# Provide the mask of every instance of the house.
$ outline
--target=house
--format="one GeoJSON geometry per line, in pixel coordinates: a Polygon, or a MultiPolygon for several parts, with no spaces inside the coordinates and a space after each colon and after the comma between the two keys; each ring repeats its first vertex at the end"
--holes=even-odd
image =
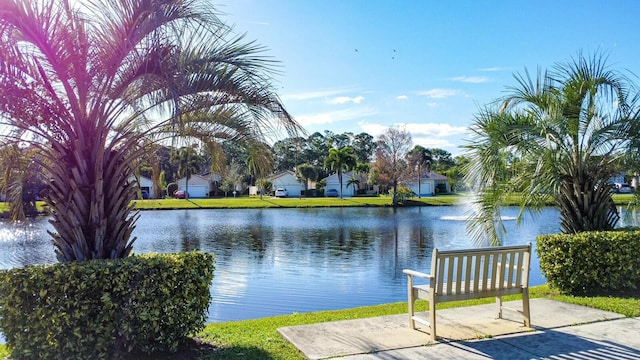
{"type": "Polygon", "coordinates": [[[267,180],[271,181],[272,185],[274,191],[279,188],[283,188],[287,190],[289,197],[297,197],[305,190],[303,183],[298,180],[294,172],[289,170],[286,170],[281,172],[271,175],[266,178],[267,180]]]}
{"type": "Polygon", "coordinates": [[[191,175],[187,182],[186,176],[178,180],[177,179],[178,190],[183,190],[187,192],[190,198],[207,198],[212,189],[212,178],[195,174],[191,175]]]}
{"type": "Polygon", "coordinates": [[[336,189],[338,192],[338,197],[351,197],[355,195],[357,190],[357,186],[351,185],[347,186],[347,182],[353,177],[353,171],[351,171],[342,173],[342,190],[340,184],[337,172],[325,178],[325,192],[329,189],[336,189]]]}
{"type": "Polygon", "coordinates": [[[450,188],[447,177],[443,175],[433,172],[429,171],[424,173],[420,178],[420,185],[418,185],[417,179],[412,180],[410,179],[402,184],[404,186],[412,190],[416,195],[423,196],[432,196],[436,194],[436,192],[450,192],[450,188]],[[436,191],[439,187],[442,190],[436,191]]]}
{"type": "Polygon", "coordinates": [[[135,176],[131,176],[128,181],[137,181],[139,187],[141,191],[142,192],[146,191],[150,199],[156,198],[152,180],[150,178],[142,176],[137,177],[135,176]]]}

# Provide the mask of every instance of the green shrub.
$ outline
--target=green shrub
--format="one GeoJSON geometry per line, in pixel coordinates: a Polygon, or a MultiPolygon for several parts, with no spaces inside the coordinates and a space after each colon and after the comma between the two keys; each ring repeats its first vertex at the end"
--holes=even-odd
{"type": "Polygon", "coordinates": [[[175,254],[149,254],[118,260],[97,260],[34,266],[0,271],[0,330],[4,333],[13,359],[95,359],[118,358],[128,352],[137,351],[147,353],[159,351],[175,351],[180,342],[204,327],[210,298],[209,288],[213,277],[214,263],[213,255],[200,252],[188,252],[175,254]]]}
{"type": "Polygon", "coordinates": [[[564,293],[577,295],[592,294],[604,294],[633,291],[637,289],[640,284],[640,231],[626,231],[586,232],[576,234],[565,234],[543,235],[538,237],[536,246],[541,268],[549,284],[564,293]]]}
{"type": "MultiPolygon", "coordinates": [[[[397,192],[396,197],[398,201],[402,201],[406,200],[410,198],[416,197],[416,195],[414,191],[407,187],[403,186],[398,186],[397,188],[397,192]]],[[[393,190],[392,188],[389,192],[390,195],[393,196],[393,190]]]]}

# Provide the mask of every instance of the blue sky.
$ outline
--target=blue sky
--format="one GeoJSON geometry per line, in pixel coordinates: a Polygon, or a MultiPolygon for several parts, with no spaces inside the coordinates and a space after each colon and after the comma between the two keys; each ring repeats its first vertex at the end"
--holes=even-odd
{"type": "Polygon", "coordinates": [[[640,75],[640,23],[637,19],[640,9],[640,1],[477,1],[305,0],[213,0],[226,22],[235,25],[235,33],[247,33],[247,39],[255,40],[269,49],[265,54],[278,61],[281,73],[276,78],[278,93],[291,114],[310,134],[316,131],[367,133],[378,137],[387,127],[403,124],[412,135],[413,144],[444,149],[456,156],[464,152],[459,146],[469,139],[467,130],[480,106],[504,95],[507,87],[515,84],[512,74],[551,68],[557,62],[568,62],[581,51],[588,54],[601,51],[609,55],[609,66],[640,75]]]}

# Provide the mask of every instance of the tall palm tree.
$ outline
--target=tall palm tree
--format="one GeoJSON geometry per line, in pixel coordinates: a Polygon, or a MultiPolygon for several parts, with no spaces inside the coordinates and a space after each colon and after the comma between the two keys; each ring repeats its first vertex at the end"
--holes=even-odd
{"type": "Polygon", "coordinates": [[[621,170],[619,165],[627,152],[636,150],[640,137],[638,113],[638,91],[628,77],[607,67],[605,59],[600,53],[588,58],[581,54],[571,62],[556,65],[551,72],[539,73],[534,80],[528,74],[516,76],[517,86],[510,89],[511,93],[493,106],[488,106],[478,114],[472,128],[475,137],[468,147],[470,158],[469,178],[479,191],[477,212],[469,225],[474,238],[478,240],[487,233],[494,244],[501,240],[496,225],[500,225],[500,205],[505,196],[515,192],[522,193],[521,216],[525,207],[536,210],[543,206],[546,197],[551,196],[560,211],[562,231],[566,233],[613,229],[620,217],[613,202],[609,179],[621,170]]]}
{"type": "Polygon", "coordinates": [[[408,154],[408,160],[410,167],[417,170],[418,192],[418,197],[421,198],[421,178],[423,174],[423,167],[428,170],[431,162],[431,151],[417,144],[408,154]]]}
{"type": "Polygon", "coordinates": [[[97,0],[81,2],[68,0],[2,0],[0,8],[0,123],[16,130],[8,136],[39,146],[48,162],[43,162],[51,177],[50,190],[45,200],[52,211],[55,249],[59,261],[86,260],[96,258],[121,258],[130,254],[134,240],[131,236],[137,216],[127,205],[135,195],[135,185],[127,181],[133,173],[131,166],[142,153],[142,137],[158,133],[170,136],[180,133],[189,134],[188,130],[209,131],[212,136],[241,142],[249,138],[265,140],[269,129],[285,129],[293,136],[301,129],[284,108],[271,86],[272,61],[261,56],[262,47],[232,35],[230,29],[213,12],[210,2],[205,0],[97,0]]]}
{"type": "Polygon", "coordinates": [[[357,160],[353,147],[347,146],[339,149],[333,148],[329,149],[329,153],[325,161],[325,166],[331,171],[335,171],[337,174],[340,186],[340,198],[342,199],[343,172],[352,170],[357,164],[357,160]]]}

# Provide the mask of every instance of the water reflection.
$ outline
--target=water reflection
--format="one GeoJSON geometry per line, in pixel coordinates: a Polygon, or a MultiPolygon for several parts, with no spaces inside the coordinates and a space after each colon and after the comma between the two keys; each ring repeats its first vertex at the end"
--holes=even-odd
{"type": "MultiPolygon", "coordinates": [[[[209,321],[235,320],[283,314],[369,305],[406,300],[406,280],[401,270],[407,268],[428,270],[432,248],[451,249],[471,246],[465,233],[465,221],[445,220],[464,213],[463,207],[416,207],[409,208],[249,209],[217,210],[183,210],[143,212],[133,234],[138,238],[134,246],[135,253],[188,251],[198,249],[216,254],[217,263],[211,290],[213,301],[209,310],[209,321]]],[[[4,224],[0,228],[0,268],[8,268],[34,264],[55,262],[53,247],[46,232],[51,227],[45,218],[22,224],[26,230],[4,224]]],[[[545,209],[540,216],[518,227],[514,221],[506,221],[507,232],[506,244],[533,243],[538,234],[559,232],[558,212],[553,209],[545,209]]],[[[544,283],[535,255],[532,261],[531,284],[544,283]]],[[[515,217],[518,211],[506,208],[503,215],[515,217]]]]}

